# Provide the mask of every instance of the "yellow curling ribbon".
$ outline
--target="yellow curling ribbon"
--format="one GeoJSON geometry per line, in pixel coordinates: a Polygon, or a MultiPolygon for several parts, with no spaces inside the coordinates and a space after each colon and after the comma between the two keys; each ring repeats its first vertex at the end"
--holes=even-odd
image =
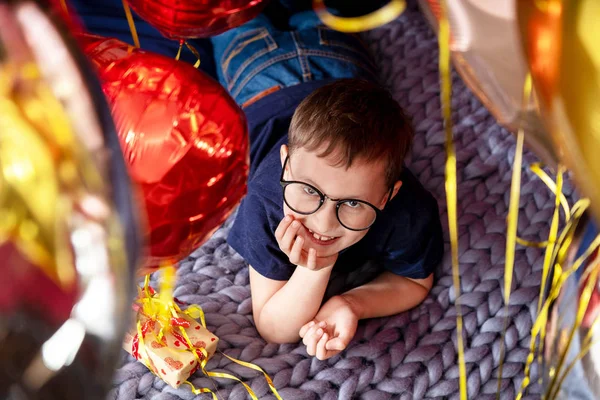
{"type": "Polygon", "coordinates": [[[566,375],[561,375],[560,379],[558,378],[563,364],[566,358],[571,344],[577,330],[581,325],[593,291],[597,282],[599,270],[597,261],[592,263],[588,266],[588,270],[591,270],[590,277],[587,281],[580,297],[575,322],[570,331],[567,342],[562,352],[554,375],[547,392],[551,398],[555,398],[558,394],[560,387],[559,382],[563,381],[566,375]]]}
{"type": "MultiPolygon", "coordinates": [[[[556,185],[548,175],[542,169],[541,165],[539,163],[535,163],[530,166],[531,171],[537,175],[546,185],[549,189],[559,197],[560,204],[562,207],[567,219],[570,214],[570,210],[569,207],[568,202],[562,191],[558,190],[556,185]]],[[[564,166],[563,169],[564,172],[564,166]]]]}
{"type": "Polygon", "coordinates": [[[548,241],[539,242],[535,241],[531,241],[525,240],[517,236],[515,238],[517,244],[527,247],[544,248],[548,245],[548,241]]]}
{"type": "Polygon", "coordinates": [[[134,44],[136,48],[140,48],[140,44],[138,35],[130,8],[127,2],[127,0],[122,0],[122,2],[124,10],[130,30],[134,44]]]}
{"type": "MultiPolygon", "coordinates": [[[[513,167],[510,196],[508,217],[507,236],[505,258],[505,276],[504,299],[506,307],[509,304],[514,264],[518,217],[521,181],[522,157],[523,153],[524,135],[522,124],[520,124],[517,135],[517,139],[513,167]]],[[[523,92],[522,104],[527,105],[531,94],[532,86],[531,74],[528,74],[525,81],[523,92]]]]}
{"type": "Polygon", "coordinates": [[[445,182],[450,243],[451,247],[452,273],[455,298],[455,305],[457,313],[457,337],[459,378],[460,400],[467,400],[467,389],[466,370],[463,337],[463,325],[462,312],[460,304],[460,274],[458,250],[457,194],[456,155],[453,140],[451,104],[451,90],[452,92],[450,69],[450,29],[446,0],[440,0],[439,38],[439,64],[441,88],[441,100],[446,142],[446,152],[447,158],[445,166],[446,173],[445,182]]]}
{"type": "MultiPolygon", "coordinates": [[[[581,256],[575,261],[570,269],[563,271],[564,262],[568,250],[571,244],[580,219],[589,206],[590,203],[588,199],[581,199],[573,206],[570,216],[557,241],[550,263],[554,268],[554,273],[548,296],[547,296],[531,330],[530,349],[525,366],[524,377],[521,387],[517,395],[516,400],[520,400],[530,381],[529,375],[535,352],[535,343],[537,338],[545,329],[549,309],[553,301],[557,298],[564,283],[572,273],[579,269],[585,261],[600,245],[600,235],[595,239],[581,256]]],[[[558,364],[557,368],[562,367],[558,364]]]]}
{"type": "MultiPolygon", "coordinates": [[[[201,325],[206,329],[205,314],[199,305],[191,305],[183,312],[174,300],[173,293],[176,278],[174,267],[170,264],[165,264],[160,267],[163,274],[160,286],[160,293],[153,293],[149,285],[149,274],[145,278],[143,288],[139,289],[140,298],[138,302],[142,304],[142,312],[149,318],[158,322],[161,326],[158,338],[159,343],[164,335],[164,331],[172,328],[170,324],[171,318],[178,318],[180,314],[185,314],[195,319],[200,319],[201,325]]],[[[207,371],[205,367],[208,361],[208,354],[205,348],[197,347],[192,343],[183,327],[178,326],[179,332],[186,342],[188,349],[179,351],[191,351],[198,362],[201,370],[207,376],[213,378],[223,378],[233,380],[242,384],[253,400],[259,400],[250,386],[238,378],[228,373],[207,371]],[[198,356],[198,352],[202,353],[202,357],[198,356]]],[[[221,353],[226,358],[238,364],[262,373],[276,399],[282,400],[269,375],[259,366],[233,358],[221,353]]],[[[144,347],[142,331],[140,322],[138,322],[139,352],[146,367],[152,370],[152,365],[144,347]]],[[[196,388],[191,382],[187,381],[183,383],[190,386],[193,394],[212,393],[213,399],[217,400],[218,396],[208,388],[196,388]]]]}
{"type": "Polygon", "coordinates": [[[176,53],[175,59],[179,61],[183,47],[184,44],[197,59],[197,60],[193,66],[196,68],[200,67],[201,61],[199,52],[187,41],[181,40],[180,39],[177,55],[176,53]]]}
{"type": "Polygon", "coordinates": [[[355,17],[341,17],[331,14],[328,10],[323,0],[313,0],[313,8],[317,15],[324,24],[331,28],[341,32],[353,33],[370,30],[384,25],[392,21],[402,14],[406,7],[405,0],[391,0],[388,4],[373,12],[363,16],[355,17]]]}
{"type": "MultiPolygon", "coordinates": [[[[504,295],[505,308],[508,309],[510,298],[514,266],[515,252],[517,240],[517,228],[519,209],[522,167],[522,160],[524,140],[524,131],[521,122],[517,134],[517,139],[512,174],[510,196],[507,229],[505,257],[505,272],[504,276],[505,280],[504,295]]],[[[508,312],[504,319],[501,337],[500,357],[498,373],[497,388],[496,398],[499,399],[504,361],[506,331],[508,323],[508,312]]],[[[522,98],[522,104],[524,108],[530,99],[532,88],[532,79],[529,73],[525,80],[522,98]]]]}
{"type": "MultiPolygon", "coordinates": [[[[545,294],[547,281],[554,252],[558,231],[560,204],[562,204],[565,212],[565,219],[569,221],[569,208],[562,191],[564,167],[559,163],[556,180],[556,185],[552,186],[553,183],[537,164],[532,166],[532,171],[545,182],[548,187],[555,193],[555,202],[553,216],[551,221],[547,247],[545,252],[542,270],[542,275],[537,308],[537,315],[539,315],[541,308],[543,298],[545,294]],[[565,199],[564,204],[560,199],[565,199]]],[[[541,328],[538,355],[538,363],[541,367],[542,361],[542,350],[544,345],[546,334],[546,323],[541,328]]]]}
{"type": "MultiPolygon", "coordinates": [[[[558,385],[559,389],[564,381],[564,380],[575,366],[589,351],[592,347],[600,342],[600,339],[593,342],[591,340],[594,333],[597,327],[600,322],[600,318],[595,319],[586,336],[582,342],[581,350],[573,360],[568,366],[559,381],[558,385]]],[[[597,261],[595,263],[596,265],[592,268],[598,268],[597,261]]],[[[589,267],[586,272],[590,270],[589,267]]]]}

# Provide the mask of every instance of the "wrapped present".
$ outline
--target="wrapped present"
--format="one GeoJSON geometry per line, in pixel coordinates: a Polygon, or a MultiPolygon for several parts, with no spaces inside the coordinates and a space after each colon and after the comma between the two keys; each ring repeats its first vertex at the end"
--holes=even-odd
{"type": "MultiPolygon", "coordinates": [[[[163,280],[159,294],[149,284],[149,275],[146,276],[143,288],[139,288],[139,295],[133,307],[136,312],[135,327],[126,335],[123,345],[124,349],[147,366],[155,374],[160,377],[174,389],[185,383],[189,385],[193,394],[210,393],[214,400],[218,400],[216,394],[208,388],[197,388],[187,379],[199,369],[208,377],[225,378],[240,382],[253,400],[258,400],[252,389],[238,378],[226,372],[209,372],[204,368],[217,349],[218,338],[207,330],[203,310],[197,305],[189,305],[184,312],[177,304],[182,304],[173,295],[173,290],[175,273],[172,267],[164,268],[163,280]]],[[[221,353],[226,358],[238,364],[254,370],[263,374],[270,389],[277,399],[282,400],[268,374],[257,365],[232,358],[221,353]]]]}
{"type": "Polygon", "coordinates": [[[157,321],[144,314],[139,309],[138,318],[141,334],[136,329],[127,334],[123,345],[124,349],[137,359],[145,363],[147,367],[172,387],[177,388],[202,366],[202,361],[210,359],[217,349],[218,338],[201,325],[198,321],[183,313],[178,313],[177,319],[173,317],[169,329],[164,329],[157,321]],[[185,331],[187,339],[180,330],[180,326],[185,331]]]}

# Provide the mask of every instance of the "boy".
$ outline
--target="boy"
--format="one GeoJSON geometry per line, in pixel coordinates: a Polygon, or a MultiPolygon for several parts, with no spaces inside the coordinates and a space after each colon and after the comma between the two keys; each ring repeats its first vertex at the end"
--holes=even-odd
{"type": "Polygon", "coordinates": [[[247,196],[242,202],[228,239],[229,243],[249,264],[254,321],[259,332],[267,341],[280,343],[293,342],[302,337],[308,353],[325,360],[345,349],[352,338],[360,319],[392,315],[416,306],[424,300],[432,285],[433,271],[443,255],[443,240],[436,201],[403,166],[403,159],[410,146],[413,132],[409,121],[391,95],[375,83],[375,70],[360,40],[353,36],[333,31],[322,26],[313,12],[292,14],[287,31],[276,29],[265,14],[242,26],[212,39],[219,79],[246,112],[250,128],[251,166],[247,196]],[[323,301],[332,272],[349,273],[369,261],[378,267],[378,276],[372,281],[323,301]]]}

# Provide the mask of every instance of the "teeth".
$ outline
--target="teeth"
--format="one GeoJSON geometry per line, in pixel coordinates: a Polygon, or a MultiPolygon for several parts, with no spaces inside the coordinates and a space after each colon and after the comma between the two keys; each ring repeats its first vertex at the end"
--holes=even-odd
{"type": "Polygon", "coordinates": [[[310,230],[309,231],[313,236],[314,237],[318,240],[324,241],[328,241],[334,239],[334,237],[330,237],[324,236],[319,235],[310,230]]]}

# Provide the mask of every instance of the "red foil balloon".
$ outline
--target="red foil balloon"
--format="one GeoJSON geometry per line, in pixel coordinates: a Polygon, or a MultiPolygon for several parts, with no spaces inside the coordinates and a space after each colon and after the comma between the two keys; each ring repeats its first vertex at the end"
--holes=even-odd
{"type": "Polygon", "coordinates": [[[256,17],[263,9],[268,0],[128,0],[129,5],[138,15],[156,28],[165,36],[173,39],[202,38],[213,36],[240,25],[256,17]]]}
{"type": "Polygon", "coordinates": [[[247,123],[244,114],[224,88],[204,73],[183,62],[135,49],[120,41],[83,34],[79,39],[85,52],[98,69],[103,89],[109,101],[118,130],[122,149],[132,177],[142,188],[148,217],[150,254],[145,266],[154,267],[165,261],[173,262],[186,256],[206,240],[209,235],[227,218],[245,194],[249,160],[247,123]]]}

